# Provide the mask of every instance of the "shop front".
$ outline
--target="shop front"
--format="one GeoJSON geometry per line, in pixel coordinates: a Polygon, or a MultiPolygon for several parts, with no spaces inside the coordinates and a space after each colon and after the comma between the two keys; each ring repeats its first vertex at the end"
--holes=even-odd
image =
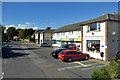
{"type": "Polygon", "coordinates": [[[61,40],[52,40],[52,46],[61,47],[61,40]]]}
{"type": "Polygon", "coordinates": [[[90,56],[91,57],[105,60],[105,41],[103,37],[84,37],[83,44],[83,53],[88,53],[90,56]],[[103,53],[103,56],[101,56],[101,53],[103,53]]]}
{"type": "Polygon", "coordinates": [[[81,39],[77,38],[62,38],[61,41],[61,45],[68,44],[76,44],[76,48],[78,45],[79,50],[81,50],[81,39]]]}

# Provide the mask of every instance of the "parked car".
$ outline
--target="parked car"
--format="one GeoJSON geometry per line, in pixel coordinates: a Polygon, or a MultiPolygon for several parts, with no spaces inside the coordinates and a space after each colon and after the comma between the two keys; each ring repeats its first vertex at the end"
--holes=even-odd
{"type": "Polygon", "coordinates": [[[71,62],[71,61],[84,59],[87,60],[90,58],[89,54],[84,53],[76,51],[77,50],[65,50],[61,51],[58,55],[58,58],[63,61],[67,61],[71,62]]]}
{"type": "Polygon", "coordinates": [[[64,48],[60,48],[55,50],[51,53],[51,57],[52,56],[57,59],[58,58],[58,54],[63,50],[67,50],[64,48]]]}
{"type": "Polygon", "coordinates": [[[47,43],[43,43],[39,46],[42,47],[51,47],[51,45],[47,43]]]}
{"type": "Polygon", "coordinates": [[[76,49],[76,45],[74,44],[65,44],[61,46],[61,48],[54,50],[51,54],[54,58],[58,58],[58,54],[63,50],[73,50],[73,46],[75,46],[76,49]]]}
{"type": "Polygon", "coordinates": [[[118,51],[115,56],[115,58],[116,62],[120,62],[120,51],[118,51]]]}
{"type": "Polygon", "coordinates": [[[61,48],[65,48],[71,50],[73,50],[73,46],[74,46],[76,50],[76,44],[65,44],[61,46],[61,48]]]}

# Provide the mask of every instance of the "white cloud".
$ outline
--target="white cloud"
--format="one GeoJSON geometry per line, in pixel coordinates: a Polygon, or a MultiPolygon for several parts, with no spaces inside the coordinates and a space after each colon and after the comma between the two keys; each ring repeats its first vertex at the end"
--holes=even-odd
{"type": "Polygon", "coordinates": [[[38,30],[40,28],[36,27],[33,27],[33,30],[38,30]]]}
{"type": "Polygon", "coordinates": [[[27,26],[31,26],[33,25],[29,22],[26,22],[25,25],[27,26]]]}
{"type": "Polygon", "coordinates": [[[57,23],[52,22],[49,24],[53,25],[57,23]]]}

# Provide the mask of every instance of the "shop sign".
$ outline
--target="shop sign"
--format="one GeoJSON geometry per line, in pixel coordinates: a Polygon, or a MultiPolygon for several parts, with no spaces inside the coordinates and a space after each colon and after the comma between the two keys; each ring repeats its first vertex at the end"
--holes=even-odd
{"type": "Polygon", "coordinates": [[[104,47],[104,45],[100,46],[103,47],[104,47]]]}
{"type": "Polygon", "coordinates": [[[55,40],[58,41],[62,41],[60,40],[55,40]]]}
{"type": "Polygon", "coordinates": [[[74,38],[74,41],[81,41],[81,39],[78,39],[74,38]]]}
{"type": "Polygon", "coordinates": [[[68,38],[62,38],[61,41],[70,41],[70,39],[68,38]]]}

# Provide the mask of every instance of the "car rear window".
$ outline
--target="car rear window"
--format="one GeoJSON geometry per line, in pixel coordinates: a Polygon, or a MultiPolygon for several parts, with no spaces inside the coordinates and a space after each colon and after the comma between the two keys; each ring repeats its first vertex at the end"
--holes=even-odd
{"type": "Polygon", "coordinates": [[[61,51],[59,54],[65,55],[64,54],[65,52],[61,51]]]}
{"type": "Polygon", "coordinates": [[[57,49],[52,52],[56,52],[60,50],[58,49],[57,49]]]}

